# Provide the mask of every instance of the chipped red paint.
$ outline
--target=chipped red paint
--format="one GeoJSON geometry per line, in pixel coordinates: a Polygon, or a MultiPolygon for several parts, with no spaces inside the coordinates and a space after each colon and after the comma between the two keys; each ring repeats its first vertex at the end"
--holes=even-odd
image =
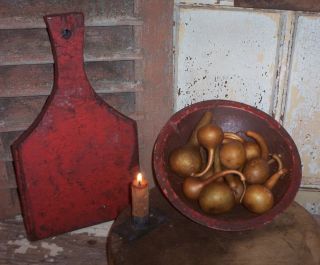
{"type": "Polygon", "coordinates": [[[25,225],[29,239],[39,239],[48,237],[115,218],[121,210],[127,206],[129,201],[129,185],[134,175],[138,170],[138,149],[136,123],[115,110],[98,97],[89,84],[83,67],[83,46],[84,24],[83,13],[71,13],[67,14],[46,16],[45,20],[48,28],[55,62],[54,88],[41,113],[27,131],[13,144],[12,148],[25,225]]]}
{"type": "Polygon", "coordinates": [[[159,134],[154,147],[153,160],[153,164],[157,181],[165,196],[179,211],[191,219],[203,225],[216,229],[228,231],[237,231],[253,229],[261,226],[271,221],[277,215],[286,209],[292,202],[299,188],[301,180],[301,164],[300,157],[295,144],[290,136],[282,126],[270,116],[263,112],[248,105],[232,101],[220,100],[212,100],[194,104],[181,110],[172,116],[162,129],[159,134]],[[168,166],[168,156],[173,149],[186,142],[191,133],[193,127],[206,110],[213,112],[213,122],[221,126],[224,131],[231,131],[235,132],[249,130],[253,130],[259,132],[267,140],[271,153],[282,153],[284,165],[289,168],[289,174],[278,182],[273,191],[275,198],[275,205],[271,210],[262,215],[258,215],[251,213],[241,206],[238,206],[230,213],[219,215],[207,215],[202,212],[197,204],[187,200],[182,193],[181,185],[184,179],[171,172],[168,166]]]}

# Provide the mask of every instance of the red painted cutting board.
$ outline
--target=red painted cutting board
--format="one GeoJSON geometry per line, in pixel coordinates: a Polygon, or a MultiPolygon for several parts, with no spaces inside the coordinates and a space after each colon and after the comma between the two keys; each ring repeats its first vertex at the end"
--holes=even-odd
{"type": "Polygon", "coordinates": [[[13,144],[12,148],[23,215],[28,237],[32,240],[45,238],[83,227],[114,219],[118,214],[129,202],[129,184],[138,170],[138,151],[136,123],[118,112],[103,101],[92,89],[85,74],[83,62],[83,48],[84,24],[83,13],[70,13],[66,14],[45,16],[45,21],[47,25],[51,42],[55,65],[54,85],[53,90],[42,111],[30,128],[13,144]]]}

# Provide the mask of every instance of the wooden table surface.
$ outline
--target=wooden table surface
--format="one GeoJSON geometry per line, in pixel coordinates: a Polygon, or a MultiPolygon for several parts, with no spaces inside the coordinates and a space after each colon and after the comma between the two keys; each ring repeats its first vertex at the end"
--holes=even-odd
{"type": "MultiPolygon", "coordinates": [[[[158,190],[153,190],[151,194],[151,206],[160,208],[165,214],[167,221],[141,238],[128,243],[114,232],[124,221],[128,220],[130,209],[126,209],[119,217],[110,231],[108,239],[109,265],[136,264],[142,265],[146,264],[151,265],[167,264],[171,265],[190,264],[202,265],[206,264],[263,265],[282,264],[299,265],[320,264],[311,259],[320,259],[319,226],[317,226],[312,217],[300,206],[295,203],[272,223],[263,228],[251,232],[231,233],[215,231],[196,224],[180,214],[170,206],[158,190]],[[237,262],[230,263],[232,259],[238,255],[237,262]],[[245,262],[249,258],[253,259],[252,263],[245,262]],[[250,254],[256,250],[261,251],[250,254]],[[289,264],[286,260],[292,261],[289,264]]],[[[108,228],[112,223],[106,223],[47,239],[31,242],[26,239],[22,218],[18,216],[17,218],[0,221],[0,265],[64,264],[69,265],[107,265],[106,241],[108,228]]]]}
{"type": "Polygon", "coordinates": [[[314,218],[302,207],[295,202],[285,211],[268,224],[259,229],[242,232],[227,232],[214,230],[193,222],[175,210],[164,198],[156,188],[151,193],[151,207],[162,210],[161,216],[166,216],[166,222],[159,225],[155,228],[142,235],[132,228],[130,221],[130,208],[123,212],[114,223],[109,233],[107,248],[109,265],[210,265],[216,264],[233,265],[320,265],[320,229],[314,218]]]}
{"type": "Polygon", "coordinates": [[[14,219],[0,221],[0,265],[33,265],[38,264],[44,265],[49,264],[84,265],[107,265],[107,260],[105,248],[106,246],[106,239],[109,223],[102,224],[85,229],[78,230],[74,232],[68,233],[47,239],[31,242],[26,239],[26,235],[21,216],[14,219]]]}

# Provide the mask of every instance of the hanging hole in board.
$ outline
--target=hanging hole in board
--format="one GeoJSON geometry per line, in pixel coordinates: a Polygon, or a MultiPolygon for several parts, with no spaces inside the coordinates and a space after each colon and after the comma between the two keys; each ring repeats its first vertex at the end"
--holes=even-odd
{"type": "Polygon", "coordinates": [[[72,34],[71,30],[67,29],[63,29],[62,33],[62,37],[65,39],[69,39],[70,38],[72,34]]]}

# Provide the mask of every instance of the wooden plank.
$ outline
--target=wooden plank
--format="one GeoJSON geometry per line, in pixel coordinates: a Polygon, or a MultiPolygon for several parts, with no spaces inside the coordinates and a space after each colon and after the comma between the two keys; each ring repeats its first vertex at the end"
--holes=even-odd
{"type": "Polygon", "coordinates": [[[14,131],[10,132],[6,132],[0,133],[0,140],[2,143],[2,148],[0,148],[0,160],[5,161],[12,161],[11,146],[12,143],[21,135],[23,131],[14,131]]]}
{"type": "Polygon", "coordinates": [[[84,71],[82,55],[84,25],[82,13],[70,13],[69,14],[53,15],[45,17],[51,42],[55,63],[55,77],[56,82],[52,96],[47,101],[36,121],[20,139],[12,145],[15,164],[17,181],[22,204],[22,212],[25,217],[25,221],[28,238],[33,240],[46,238],[105,221],[115,219],[121,209],[129,204],[129,196],[128,186],[139,167],[138,146],[136,124],[133,120],[127,118],[114,110],[108,104],[102,104],[103,99],[116,105],[126,112],[135,111],[134,93],[122,93],[114,96],[110,94],[99,98],[95,96],[84,71]],[[65,38],[61,37],[61,29],[70,29],[71,36],[65,38]]]}
{"type": "MultiPolygon", "coordinates": [[[[2,190],[10,189],[14,189],[17,188],[17,185],[15,177],[14,169],[12,161],[1,161],[0,159],[0,194],[2,190]]],[[[4,204],[6,203],[1,203],[4,204]]]]}
{"type": "MultiPolygon", "coordinates": [[[[20,213],[20,208],[18,196],[17,191],[14,187],[13,189],[6,189],[0,190],[0,201],[2,202],[6,202],[5,204],[1,203],[0,206],[0,219],[2,219],[12,217],[20,213]]],[[[4,264],[2,263],[1,262],[1,257],[0,259],[0,264],[4,264]]],[[[1,231],[2,235],[3,231],[1,231]]]]}
{"type": "Polygon", "coordinates": [[[240,7],[258,8],[265,9],[274,9],[287,10],[302,11],[306,11],[319,12],[320,10],[320,2],[317,0],[303,0],[305,1],[297,0],[244,0],[235,0],[234,3],[235,6],[240,7]]]}
{"type": "Polygon", "coordinates": [[[143,22],[140,19],[133,17],[133,10],[134,0],[110,0],[106,1],[104,0],[82,1],[77,0],[61,1],[51,1],[35,0],[31,1],[13,0],[4,0],[0,2],[0,29],[34,28],[45,28],[45,24],[43,20],[43,16],[49,14],[72,12],[83,12],[86,20],[85,23],[88,26],[102,26],[125,25],[139,25],[143,22]]]}
{"type": "MultiPolygon", "coordinates": [[[[40,112],[47,98],[48,97],[42,96],[36,96],[34,97],[12,98],[0,98],[0,105],[2,109],[0,116],[0,132],[15,131],[26,130],[24,129],[28,128],[40,112]]],[[[111,94],[99,94],[106,102],[119,111],[126,115],[135,114],[135,98],[134,93],[118,93],[114,94],[110,93],[111,94]]]]}
{"type": "Polygon", "coordinates": [[[25,228],[24,228],[21,216],[17,216],[14,218],[0,221],[0,264],[23,265],[46,265],[53,264],[76,265],[86,265],[90,264],[99,265],[107,265],[105,250],[106,238],[110,224],[109,222],[98,225],[85,229],[44,240],[34,242],[30,242],[26,239],[25,228]]]}
{"type": "Polygon", "coordinates": [[[155,140],[159,132],[162,127],[172,114],[173,110],[173,18],[173,4],[174,0],[156,0],[152,1],[146,0],[139,0],[139,4],[141,8],[141,16],[145,22],[142,28],[142,38],[141,43],[144,53],[143,77],[145,90],[140,95],[139,104],[143,104],[142,108],[145,114],[144,120],[138,123],[138,128],[140,133],[140,137],[144,139],[143,146],[143,153],[140,155],[141,167],[145,172],[150,181],[151,185],[153,181],[151,164],[152,151],[155,140]]]}
{"type": "Polygon", "coordinates": [[[2,112],[0,114],[0,130],[5,131],[13,131],[24,130],[29,126],[39,113],[46,100],[46,97],[41,96],[37,97],[14,98],[6,99],[0,99],[0,104],[2,108],[2,112]]]}
{"type": "Polygon", "coordinates": [[[18,195],[17,190],[17,185],[12,161],[4,161],[0,160],[0,215],[0,219],[7,218],[17,215],[21,212],[20,208],[18,195]]]}
{"type": "Polygon", "coordinates": [[[8,175],[6,167],[6,162],[0,160],[0,188],[1,188],[6,186],[7,188],[8,179],[8,175]]]}
{"type": "MultiPolygon", "coordinates": [[[[47,32],[46,29],[22,29],[20,30],[0,30],[0,65],[36,64],[53,63],[52,53],[47,32]]],[[[133,31],[131,26],[119,26],[117,27],[92,27],[86,28],[85,39],[85,44],[84,55],[85,61],[102,61],[125,60],[143,59],[140,51],[135,49],[133,39],[133,31]]]]}
{"type": "MultiPolygon", "coordinates": [[[[141,18],[129,16],[123,16],[125,17],[105,18],[98,17],[94,17],[87,19],[86,18],[85,25],[87,27],[101,27],[122,26],[128,25],[133,26],[140,26],[143,24],[143,20],[141,18]]],[[[31,21],[27,20],[25,24],[24,21],[18,20],[10,21],[8,22],[4,19],[0,19],[0,30],[3,29],[8,29],[13,30],[18,29],[41,28],[45,28],[45,25],[42,20],[43,20],[41,16],[39,16],[33,21],[31,21]]],[[[18,18],[13,18],[16,19],[18,18]]]]}
{"type": "MultiPolygon", "coordinates": [[[[53,81],[53,64],[44,64],[42,65],[27,65],[5,66],[0,66],[0,97],[34,96],[35,95],[49,95],[52,89],[53,81]]],[[[134,65],[133,61],[115,61],[113,62],[96,62],[86,63],[85,66],[88,77],[91,84],[97,93],[135,92],[143,89],[140,81],[134,81],[134,65]]]]}
{"type": "MultiPolygon", "coordinates": [[[[9,170],[8,171],[7,164],[13,164],[10,162],[4,161],[10,159],[11,153],[8,149],[8,147],[10,140],[6,141],[5,137],[0,137],[0,190],[2,189],[6,189],[10,187],[15,187],[17,186],[14,180],[13,181],[14,177],[12,178],[9,177],[9,173],[14,172],[9,170]]],[[[4,201],[0,201],[1,203],[5,205],[7,203],[4,201]]]]}

